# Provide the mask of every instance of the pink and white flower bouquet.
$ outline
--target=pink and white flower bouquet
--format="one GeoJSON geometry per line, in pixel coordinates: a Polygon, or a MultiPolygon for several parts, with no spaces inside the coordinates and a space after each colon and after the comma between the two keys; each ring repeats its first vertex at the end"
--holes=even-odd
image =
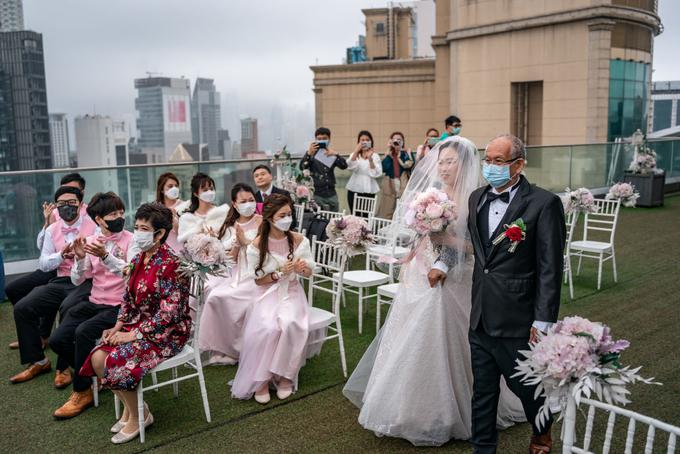
{"type": "Polygon", "coordinates": [[[207,280],[207,275],[227,277],[234,265],[234,261],[220,240],[214,236],[205,233],[201,233],[196,235],[192,235],[186,243],[184,249],[180,255],[180,274],[191,277],[195,276],[203,282],[207,280]]]}
{"type": "Polygon", "coordinates": [[[407,226],[413,229],[420,235],[426,235],[443,231],[450,224],[457,219],[457,208],[455,203],[449,199],[446,193],[436,188],[430,188],[419,194],[410,204],[405,215],[405,221],[407,226]]]}
{"type": "Polygon", "coordinates": [[[530,350],[519,352],[526,358],[517,360],[515,377],[519,376],[527,386],[537,385],[536,396],[543,395],[546,399],[536,418],[536,423],[539,427],[547,420],[550,413],[563,412],[566,408],[568,399],[571,394],[578,405],[582,397],[590,398],[592,393],[612,404],[629,404],[627,385],[638,382],[657,384],[653,380],[641,377],[638,373],[641,368],[622,367],[620,363],[621,352],[628,348],[629,342],[625,340],[613,340],[608,326],[576,316],[565,318],[554,325],[536,344],[530,345],[530,350]]]}
{"type": "Polygon", "coordinates": [[[658,174],[663,173],[663,170],[657,168],[657,155],[655,151],[648,147],[644,146],[636,150],[633,161],[631,163],[628,170],[634,173],[646,175],[647,174],[658,174]]]}
{"type": "Polygon", "coordinates": [[[622,205],[626,207],[635,207],[637,200],[639,197],[639,193],[635,190],[634,186],[629,183],[616,183],[609,189],[608,193],[604,199],[611,200],[620,200],[622,205]]]}
{"type": "Polygon", "coordinates": [[[573,191],[567,187],[565,193],[562,197],[562,202],[566,213],[580,212],[587,213],[598,213],[598,207],[594,204],[595,199],[591,191],[583,187],[577,189],[573,191]]]}
{"type": "Polygon", "coordinates": [[[364,218],[348,215],[341,218],[334,219],[326,226],[326,232],[330,241],[345,248],[349,256],[353,256],[365,253],[368,248],[374,244],[374,239],[373,234],[364,218]]]}

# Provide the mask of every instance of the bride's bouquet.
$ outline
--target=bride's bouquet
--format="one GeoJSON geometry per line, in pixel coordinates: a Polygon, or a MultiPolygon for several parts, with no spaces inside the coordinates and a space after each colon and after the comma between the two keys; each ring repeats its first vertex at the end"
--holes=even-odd
{"type": "Polygon", "coordinates": [[[230,273],[235,263],[220,240],[214,236],[204,233],[191,236],[185,244],[185,248],[180,255],[180,275],[198,278],[203,284],[207,279],[208,275],[224,277],[230,273]]]}
{"type": "Polygon", "coordinates": [[[455,203],[449,199],[446,193],[436,188],[430,188],[421,193],[410,203],[405,215],[405,221],[407,226],[413,229],[420,235],[426,235],[443,231],[457,218],[457,208],[455,203]]]}
{"type": "Polygon", "coordinates": [[[638,382],[650,384],[658,384],[649,379],[641,377],[638,373],[641,368],[622,367],[620,363],[621,353],[630,346],[627,340],[613,340],[608,326],[573,315],[558,322],[536,344],[530,345],[530,351],[519,351],[527,359],[517,360],[516,375],[529,386],[537,385],[536,396],[542,395],[546,398],[536,418],[536,424],[540,427],[547,419],[550,412],[563,412],[571,394],[578,405],[582,397],[590,398],[592,393],[612,404],[629,404],[627,385],[638,382]]]}

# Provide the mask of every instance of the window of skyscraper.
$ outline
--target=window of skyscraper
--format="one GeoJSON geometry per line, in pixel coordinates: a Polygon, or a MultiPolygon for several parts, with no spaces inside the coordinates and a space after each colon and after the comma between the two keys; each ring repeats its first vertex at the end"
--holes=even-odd
{"type": "Polygon", "coordinates": [[[653,126],[653,130],[656,131],[672,127],[672,100],[654,100],[653,126]]]}
{"type": "Polygon", "coordinates": [[[612,141],[619,137],[630,137],[638,128],[644,133],[646,129],[647,84],[648,64],[630,61],[610,60],[610,84],[608,126],[608,140],[612,141]]]}

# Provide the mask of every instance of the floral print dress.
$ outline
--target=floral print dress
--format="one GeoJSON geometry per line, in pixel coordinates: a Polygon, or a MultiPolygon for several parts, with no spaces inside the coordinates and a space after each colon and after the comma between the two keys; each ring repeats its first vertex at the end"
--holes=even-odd
{"type": "Polygon", "coordinates": [[[189,339],[191,328],[191,320],[189,312],[189,279],[178,275],[179,260],[167,244],[162,244],[146,265],[142,262],[144,254],[137,255],[131,262],[131,270],[127,290],[119,311],[118,320],[124,323],[122,333],[138,329],[144,338],[116,346],[98,344],[93,350],[79,373],[84,376],[95,376],[90,360],[93,353],[99,349],[110,353],[106,359],[102,385],[114,389],[127,391],[135,389],[145,374],[165,360],[179,353],[189,339]]]}

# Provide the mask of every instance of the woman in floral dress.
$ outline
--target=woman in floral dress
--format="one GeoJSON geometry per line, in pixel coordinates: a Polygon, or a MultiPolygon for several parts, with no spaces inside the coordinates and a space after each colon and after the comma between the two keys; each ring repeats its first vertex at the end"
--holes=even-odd
{"type": "MultiPolygon", "coordinates": [[[[98,375],[101,379],[102,386],[110,388],[123,401],[125,409],[121,419],[110,429],[116,433],[111,440],[117,444],[133,440],[139,433],[138,407],[135,389],[146,373],[165,360],[179,353],[189,339],[191,324],[189,312],[189,280],[178,274],[179,260],[165,242],[172,227],[172,211],[157,203],[142,204],[136,213],[134,243],[143,252],[131,260],[127,290],[119,312],[117,324],[111,329],[104,331],[99,345],[95,347],[79,373],[86,376],[98,375]]],[[[153,417],[145,405],[145,428],[153,422],[153,417]]]]}

